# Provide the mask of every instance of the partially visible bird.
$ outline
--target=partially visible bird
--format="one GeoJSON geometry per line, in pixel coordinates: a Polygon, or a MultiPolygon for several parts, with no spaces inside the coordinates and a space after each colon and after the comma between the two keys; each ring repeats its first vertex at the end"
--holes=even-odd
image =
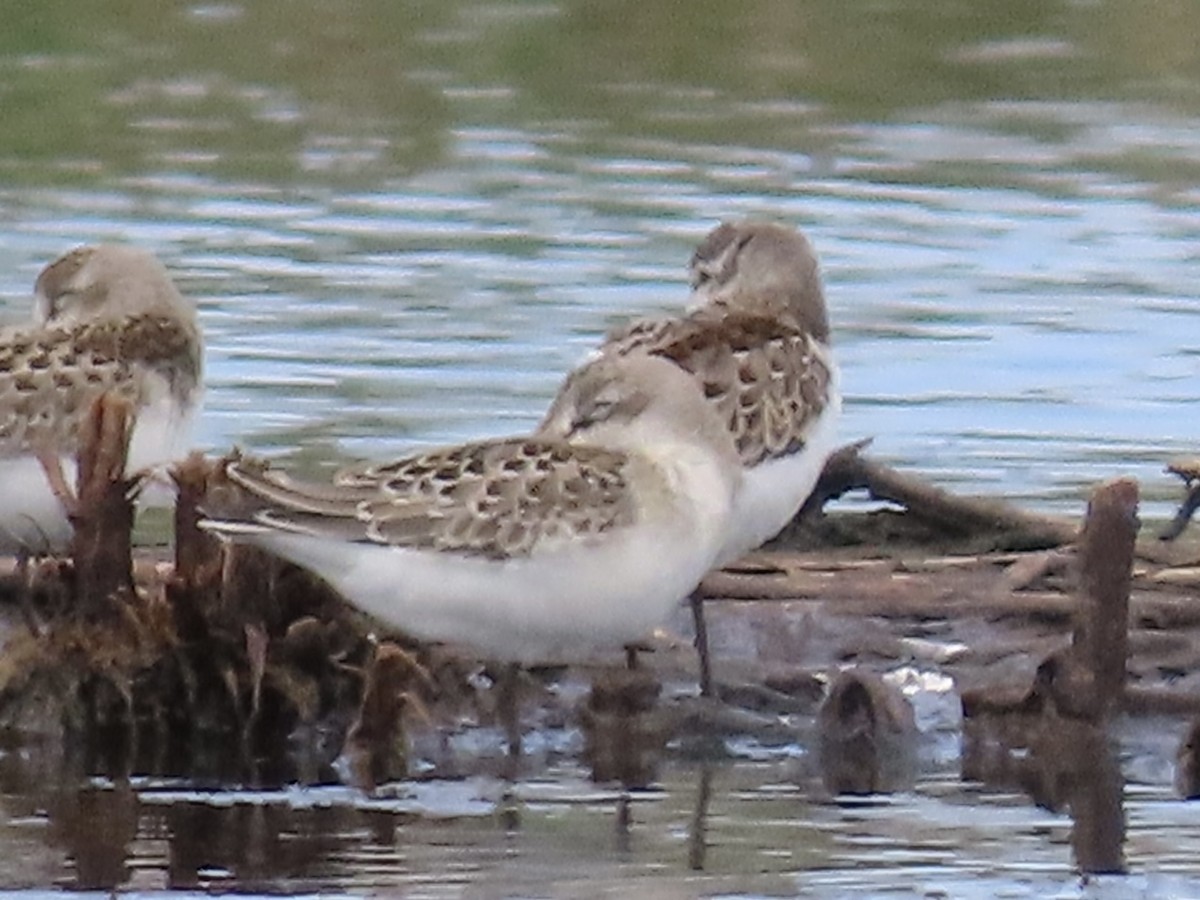
{"type": "Polygon", "coordinates": [[[132,473],[180,458],[190,445],[192,421],[202,400],[202,337],[193,306],[180,295],[163,265],[147,251],[121,244],[76,247],[47,266],[35,281],[34,324],[0,329],[0,552],[24,554],[61,551],[70,540],[71,528],[67,513],[46,477],[45,464],[57,465],[73,483],[80,425],[93,399],[111,391],[131,401],[137,415],[129,450],[128,471],[132,473]]]}

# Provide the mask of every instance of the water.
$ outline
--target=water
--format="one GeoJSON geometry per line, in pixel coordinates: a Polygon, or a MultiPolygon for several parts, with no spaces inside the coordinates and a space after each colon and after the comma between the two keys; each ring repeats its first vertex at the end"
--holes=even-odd
{"type": "Polygon", "coordinates": [[[147,776],[13,784],[39,768],[28,761],[0,758],[0,804],[5,814],[0,884],[9,889],[37,885],[72,890],[239,892],[282,894],[399,892],[420,897],[628,896],[632,887],[639,896],[842,896],[1069,897],[1192,896],[1200,886],[1193,805],[1177,800],[1167,785],[1135,782],[1124,788],[1126,875],[1079,876],[1072,861],[1072,818],[1037,806],[1022,792],[960,781],[955,767],[929,762],[914,788],[894,796],[830,798],[822,793],[800,755],[767,754],[710,765],[680,759],[663,765],[653,788],[633,791],[589,782],[587,772],[566,761],[512,786],[485,776],[391,784],[372,797],[344,787],[218,788],[147,776]]]}
{"type": "Polygon", "coordinates": [[[1150,514],[1165,515],[1177,488],[1160,474],[1164,458],[1195,449],[1196,429],[1186,411],[1199,371],[1197,167],[1195,9],[1178,2],[1160,17],[1124,2],[998,5],[756,2],[739,6],[619,3],[601,12],[584,3],[352,3],[335,11],[314,0],[281,13],[245,4],[92,6],[53,4],[19,15],[5,40],[6,128],[0,139],[0,296],[18,313],[39,266],[76,241],[131,239],[160,253],[200,304],[208,338],[208,404],[197,441],[219,451],[234,443],[312,461],[383,456],[421,445],[522,430],[537,421],[563,372],[615,321],[679,308],[690,249],[720,217],[764,215],[804,227],[821,253],[845,379],[847,440],[874,435],[876,454],[964,490],[1007,494],[1038,507],[1074,513],[1094,480],[1125,472],[1145,480],[1150,514]]]}
{"type": "MultiPolygon", "coordinates": [[[[1200,7],[1183,0],[971,3],[858,0],[715,2],[498,2],[90,3],[50,2],[9,10],[0,41],[0,302],[21,317],[37,270],[70,245],[128,239],[159,253],[200,308],[206,333],[208,399],[197,442],[218,452],[235,443],[311,468],[433,444],[524,430],[536,422],[562,375],[614,322],[679,308],[693,245],[722,217],[764,215],[803,227],[821,253],[846,395],[843,437],[874,436],[877,455],[962,491],[1002,494],[1038,508],[1076,514],[1095,480],[1123,473],[1141,478],[1149,516],[1169,514],[1177,490],[1161,463],[1197,447],[1194,401],[1200,365],[1200,88],[1200,7]]],[[[908,797],[861,809],[804,801],[770,762],[716,775],[707,881],[690,881],[682,862],[697,772],[681,763],[655,797],[636,799],[630,836],[614,835],[612,801],[535,803],[514,835],[497,825],[493,808],[433,827],[423,813],[349,810],[317,823],[292,810],[284,834],[318,844],[319,866],[255,876],[224,860],[188,885],[294,891],[405,887],[417,896],[485,892],[494,873],[516,893],[592,894],[635,869],[652,889],[760,894],[864,890],[919,893],[1102,896],[1073,878],[1058,819],[1005,796],[981,799],[938,769],[908,797]],[[452,879],[431,877],[442,841],[468,846],[452,879]],[[980,834],[964,840],[963,795],[987,807],[980,834]],[[543,847],[565,820],[579,828],[579,840],[543,847]]],[[[1163,894],[1195,873],[1179,806],[1157,782],[1131,798],[1131,890],[1163,894]]],[[[50,808],[34,803],[8,823],[0,842],[35,868],[0,867],[0,886],[72,884],[50,808]]],[[[151,785],[122,793],[137,839],[122,885],[133,888],[171,884],[151,785]]],[[[236,797],[231,802],[265,810],[290,804],[236,797]]]]}

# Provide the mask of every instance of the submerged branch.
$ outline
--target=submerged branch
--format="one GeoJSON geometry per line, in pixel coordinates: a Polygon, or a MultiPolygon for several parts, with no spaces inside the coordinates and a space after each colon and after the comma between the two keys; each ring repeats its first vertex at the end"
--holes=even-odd
{"type": "Polygon", "coordinates": [[[1016,543],[1027,548],[1056,546],[1072,542],[1078,537],[1078,529],[1072,522],[1025,511],[1004,500],[958,496],[914,476],[905,474],[883,463],[865,457],[862,452],[870,443],[869,439],[847,445],[834,452],[827,461],[817,487],[802,511],[801,516],[823,507],[827,502],[853,490],[866,490],[873,499],[895,503],[905,508],[907,512],[952,534],[966,536],[982,533],[1003,533],[1018,536],[1016,543]]]}
{"type": "Polygon", "coordinates": [[[1200,458],[1171,461],[1166,467],[1166,472],[1176,475],[1184,481],[1185,489],[1185,496],[1174,518],[1164,529],[1159,536],[1162,541],[1172,541],[1178,538],[1188,526],[1195,512],[1200,506],[1200,458]]]}

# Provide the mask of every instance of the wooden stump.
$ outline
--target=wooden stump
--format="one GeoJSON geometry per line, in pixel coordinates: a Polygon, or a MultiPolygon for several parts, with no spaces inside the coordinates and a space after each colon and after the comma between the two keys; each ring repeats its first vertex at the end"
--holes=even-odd
{"type": "Polygon", "coordinates": [[[1056,650],[1043,659],[1028,690],[1016,692],[1003,688],[984,687],[962,692],[964,718],[990,714],[1008,714],[1039,717],[1058,716],[1100,723],[1126,702],[1126,670],[1129,653],[1129,626],[1130,594],[1137,529],[1138,484],[1133,479],[1118,479],[1100,484],[1093,493],[1079,542],[1077,596],[1071,603],[1074,627],[1070,646],[1056,650]]]}
{"type": "Polygon", "coordinates": [[[1091,678],[1096,717],[1102,718],[1119,707],[1124,689],[1129,648],[1129,603],[1135,544],[1139,523],[1137,518],[1138,484],[1132,479],[1124,478],[1106,482],[1095,489],[1091,498],[1081,539],[1079,558],[1080,568],[1079,599],[1072,645],[1075,661],[1091,678]]]}
{"type": "Polygon", "coordinates": [[[132,594],[133,589],[131,537],[134,514],[132,492],[135,482],[126,476],[127,456],[134,418],[132,404],[127,399],[107,392],[93,402],[81,426],[76,496],[70,516],[74,530],[71,547],[75,570],[76,601],[81,609],[89,613],[102,610],[113,596],[132,594]]]}
{"type": "Polygon", "coordinates": [[[368,665],[358,717],[348,732],[343,751],[355,784],[369,791],[384,781],[405,777],[407,773],[407,753],[404,744],[403,718],[406,712],[415,711],[424,718],[429,718],[419,695],[433,690],[428,674],[414,656],[394,643],[386,642],[378,646],[374,660],[368,665]]]}
{"type": "Polygon", "coordinates": [[[220,570],[220,541],[201,529],[198,524],[203,516],[201,509],[215,471],[224,460],[212,463],[199,452],[194,452],[172,469],[171,474],[177,489],[177,499],[174,518],[175,548],[175,576],[189,588],[210,587],[220,570]]]}

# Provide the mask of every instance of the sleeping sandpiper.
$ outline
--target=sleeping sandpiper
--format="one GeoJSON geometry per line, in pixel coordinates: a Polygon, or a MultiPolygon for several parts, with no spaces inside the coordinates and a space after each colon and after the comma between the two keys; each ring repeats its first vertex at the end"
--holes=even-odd
{"type": "Polygon", "coordinates": [[[46,267],[36,280],[34,324],[0,329],[0,514],[0,552],[26,554],[61,551],[70,540],[71,527],[61,500],[51,487],[43,467],[44,460],[57,460],[69,484],[73,484],[79,427],[93,399],[109,391],[131,400],[137,417],[129,449],[128,471],[132,473],[179,458],[189,446],[191,421],[201,401],[201,336],[193,308],[181,297],[163,266],[150,253],[128,246],[98,245],[75,248],[46,267]]]}
{"type": "MultiPolygon", "coordinates": [[[[690,261],[691,311],[682,317],[641,320],[613,332],[580,371],[614,356],[649,354],[670,360],[696,381],[734,440],[743,474],[730,522],[717,563],[721,566],[762,545],[783,528],[809,496],[834,445],[836,424],[840,411],[839,374],[830,349],[827,312],[815,254],[808,240],[795,229],[773,223],[745,221],[720,224],[703,240],[690,261]]],[[[701,602],[694,595],[692,604],[700,656],[702,694],[711,695],[711,679],[701,602]]],[[[536,432],[547,437],[561,434],[568,425],[561,391],[536,432]]]]}
{"type": "Polygon", "coordinates": [[[248,542],[317,573],[353,605],[418,639],[470,645],[487,657],[512,663],[562,662],[585,647],[619,647],[640,638],[663,622],[710,568],[723,547],[740,473],[732,438],[689,376],[663,359],[640,355],[607,359],[570,379],[558,403],[568,424],[559,438],[521,437],[474,442],[340,472],[330,484],[304,484],[252,460],[234,460],[226,465],[227,476],[251,496],[247,505],[211,506],[202,526],[232,540],[248,542]]]}

